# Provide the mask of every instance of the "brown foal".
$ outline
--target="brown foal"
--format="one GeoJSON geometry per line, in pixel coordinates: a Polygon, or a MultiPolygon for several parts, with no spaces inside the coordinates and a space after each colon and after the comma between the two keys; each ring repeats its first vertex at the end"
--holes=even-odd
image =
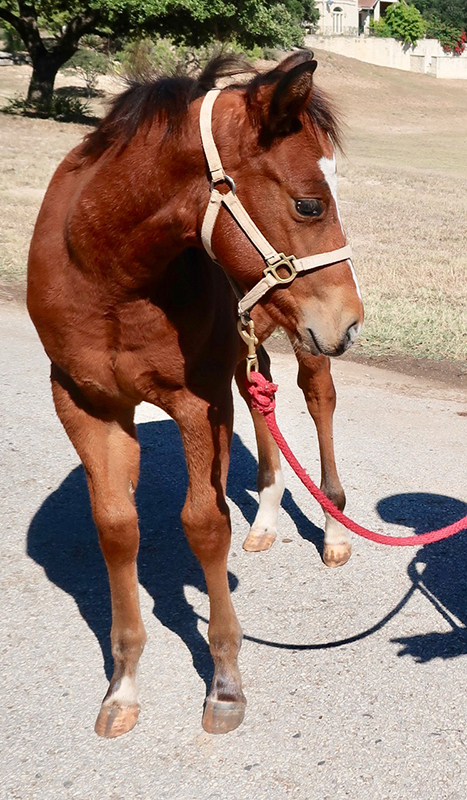
{"type": "MultiPolygon", "coordinates": [[[[215,671],[203,718],[204,729],[217,734],[234,729],[243,719],[245,703],[237,661],[242,635],[230,598],[227,576],[230,524],[225,494],[233,418],[231,382],[244,351],[238,335],[234,294],[222,270],[202,250],[201,229],[209,197],[209,179],[199,131],[200,103],[220,75],[240,69],[217,57],[197,79],[177,77],[137,83],[120,96],[96,130],[66,157],[51,180],[36,225],[29,256],[28,308],[51,363],[52,389],[56,410],[85,468],[93,511],[111,587],[114,672],[96,722],[96,733],[112,738],[132,729],[139,715],[137,669],[146,638],[139,607],[136,565],[139,537],[134,495],[138,480],[139,450],[134,421],[134,406],[146,400],[163,408],[180,426],[190,479],[182,519],[188,542],[203,568],[210,600],[209,642],[215,671]]],[[[334,147],[338,140],[337,124],[326,99],[312,84],[316,63],[309,52],[299,52],[268,73],[222,89],[213,107],[212,132],[226,170],[235,182],[238,196],[261,232],[279,252],[296,254],[297,259],[342,248],[346,244],[337,207],[334,147]]],[[[291,339],[299,364],[299,382],[318,430],[324,491],[343,509],[345,497],[336,472],[332,440],[332,418],[336,399],[327,356],[341,354],[357,335],[364,314],[351,263],[347,258],[299,275],[294,282],[270,289],[251,312],[260,343],[281,325],[291,339]]],[[[277,449],[260,417],[253,413],[259,452],[260,508],[244,546],[250,550],[266,549],[272,544],[283,486],[277,449]]],[[[263,278],[264,260],[224,206],[213,227],[212,246],[219,262],[242,295],[263,278]]],[[[332,566],[342,563],[351,555],[346,533],[327,521],[323,559],[332,566]]],[[[243,394],[244,369],[240,366],[236,377],[243,394]]],[[[264,351],[259,358],[265,374],[269,369],[264,351]]]]}

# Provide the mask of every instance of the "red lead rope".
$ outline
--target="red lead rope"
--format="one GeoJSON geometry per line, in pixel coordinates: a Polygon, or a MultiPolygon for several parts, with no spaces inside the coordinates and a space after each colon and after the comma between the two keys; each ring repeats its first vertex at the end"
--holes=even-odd
{"type": "Polygon", "coordinates": [[[360,536],[380,544],[395,546],[418,546],[439,541],[467,529],[467,515],[454,523],[441,529],[407,537],[400,537],[380,534],[369,530],[355,523],[340,511],[313,482],[305,470],[299,463],[291,451],[279,429],[274,415],[275,403],[274,395],[279,386],[270,382],[259,372],[251,371],[251,383],[247,382],[247,388],[251,398],[252,407],[262,414],[272,435],[283,455],[302,482],[325,511],[348,529],[360,536]]]}

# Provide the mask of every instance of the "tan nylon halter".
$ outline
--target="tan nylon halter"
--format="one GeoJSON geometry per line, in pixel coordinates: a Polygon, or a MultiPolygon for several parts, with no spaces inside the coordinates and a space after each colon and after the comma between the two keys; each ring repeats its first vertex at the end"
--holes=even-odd
{"type": "Polygon", "coordinates": [[[236,195],[235,183],[225,172],[212,134],[212,112],[214,103],[221,90],[212,88],[204,97],[200,111],[200,130],[203,148],[211,178],[211,194],[202,225],[201,233],[202,243],[213,261],[218,263],[212,247],[212,234],[221,206],[226,207],[232,216],[262,256],[267,265],[263,272],[264,277],[248,292],[238,299],[238,315],[244,319],[248,317],[248,313],[259,300],[274,286],[287,284],[294,280],[297,274],[352,258],[352,252],[349,245],[327,252],[301,258],[277,252],[259,230],[236,195]],[[215,188],[217,183],[226,183],[229,187],[229,191],[223,194],[215,188]],[[284,277],[277,272],[278,268],[285,268],[289,274],[284,277]]]}

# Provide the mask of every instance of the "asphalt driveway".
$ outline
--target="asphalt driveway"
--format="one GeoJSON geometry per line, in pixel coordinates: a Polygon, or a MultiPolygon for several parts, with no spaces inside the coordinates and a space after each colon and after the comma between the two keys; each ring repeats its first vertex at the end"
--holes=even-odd
{"type": "MultiPolygon", "coordinates": [[[[99,740],[92,728],[106,685],[105,669],[109,670],[109,599],[104,567],[92,525],[82,468],[54,413],[49,391],[47,360],[23,309],[12,303],[0,307],[1,356],[1,590],[3,617],[0,636],[2,657],[0,749],[1,795],[7,798],[53,800],[104,798],[108,800],[342,800],[464,800],[467,782],[467,534],[423,549],[392,549],[355,539],[353,559],[340,570],[325,569],[319,555],[323,537],[321,511],[288,469],[279,537],[270,553],[248,554],[240,547],[256,508],[254,435],[246,410],[238,399],[229,488],[234,538],[229,565],[233,599],[245,636],[240,662],[248,704],[244,725],[228,736],[214,737],[201,730],[202,704],[211,669],[206,642],[207,599],[201,573],[184,540],[179,517],[186,482],[182,450],[176,426],[158,410],[146,405],[137,410],[143,462],[138,498],[142,535],[139,569],[142,611],[149,638],[141,666],[141,717],[135,731],[117,740],[99,740]]],[[[460,391],[356,364],[336,362],[334,372],[339,396],[335,439],[340,473],[348,498],[347,512],[360,523],[405,535],[445,525],[467,513],[467,396],[460,391]]],[[[314,477],[319,475],[315,437],[296,383],[294,357],[278,354],[273,357],[274,378],[280,385],[278,419],[290,443],[314,477]]]]}

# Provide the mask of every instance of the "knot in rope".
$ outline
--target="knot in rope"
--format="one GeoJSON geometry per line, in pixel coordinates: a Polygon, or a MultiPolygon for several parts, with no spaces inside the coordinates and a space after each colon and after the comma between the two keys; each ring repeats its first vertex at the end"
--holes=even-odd
{"type": "Polygon", "coordinates": [[[269,381],[260,373],[256,371],[252,371],[250,375],[250,382],[247,382],[247,390],[251,397],[251,402],[252,408],[265,415],[272,413],[275,408],[275,400],[274,396],[279,386],[269,381]]]}

